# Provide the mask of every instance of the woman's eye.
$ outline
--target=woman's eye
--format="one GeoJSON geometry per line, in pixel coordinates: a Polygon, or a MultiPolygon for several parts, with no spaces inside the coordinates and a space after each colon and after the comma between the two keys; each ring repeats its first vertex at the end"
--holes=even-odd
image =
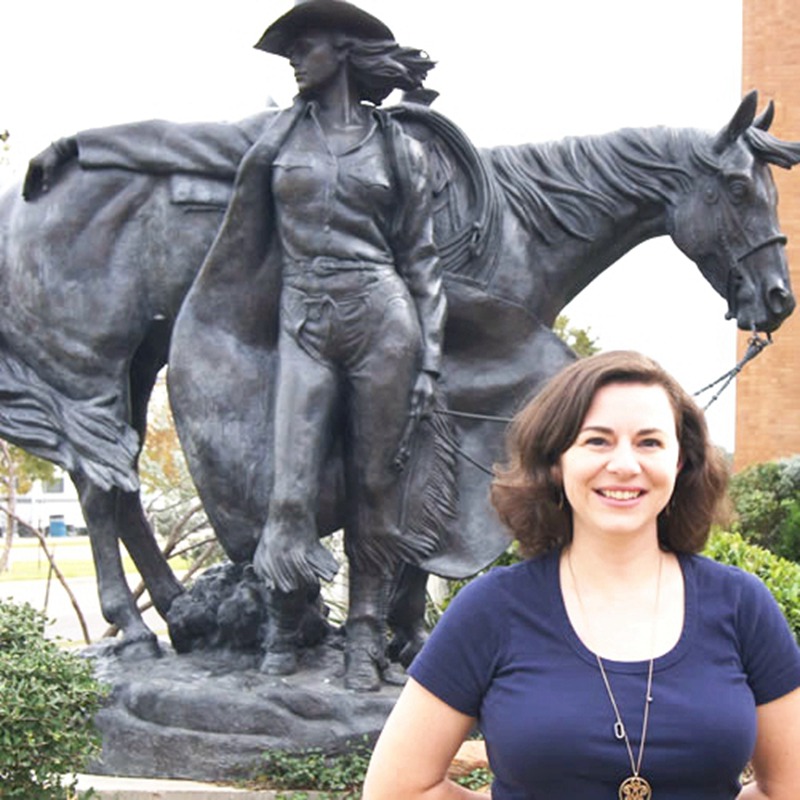
{"type": "Polygon", "coordinates": [[[594,437],[590,437],[585,440],[585,444],[592,446],[602,446],[606,444],[607,440],[605,438],[596,436],[594,437]]]}
{"type": "Polygon", "coordinates": [[[661,442],[659,439],[651,438],[641,440],[640,445],[646,448],[661,448],[661,442]]]}

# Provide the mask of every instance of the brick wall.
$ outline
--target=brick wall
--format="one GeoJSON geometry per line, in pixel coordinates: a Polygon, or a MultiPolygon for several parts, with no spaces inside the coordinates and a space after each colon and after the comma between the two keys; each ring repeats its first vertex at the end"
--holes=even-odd
{"type": "MultiPolygon", "coordinates": [[[[734,468],[738,470],[750,464],[800,453],[800,308],[774,334],[774,344],[748,365],[737,379],[737,400],[734,468]]],[[[800,9],[794,0],[743,0],[743,90],[758,89],[760,97],[759,111],[770,98],[775,101],[776,113],[771,132],[785,140],[800,140],[800,9]]],[[[787,253],[795,292],[800,294],[800,165],[791,173],[773,167],[773,173],[780,196],[779,215],[783,231],[789,238],[787,253]]],[[[747,335],[740,334],[738,345],[740,356],[746,348],[747,335]]]]}

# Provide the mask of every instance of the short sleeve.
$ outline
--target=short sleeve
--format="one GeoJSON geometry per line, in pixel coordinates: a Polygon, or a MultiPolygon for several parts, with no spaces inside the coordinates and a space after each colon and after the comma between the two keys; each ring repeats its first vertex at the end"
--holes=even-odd
{"type": "Polygon", "coordinates": [[[503,648],[503,616],[500,606],[502,593],[498,592],[494,573],[500,570],[493,571],[474,580],[460,591],[437,624],[423,648],[412,663],[408,671],[411,677],[453,708],[469,716],[478,717],[483,696],[490,683],[503,648]]]}
{"type": "Polygon", "coordinates": [[[772,701],[800,687],[800,648],[778,604],[761,580],[749,573],[742,573],[742,589],[737,617],[737,626],[742,650],[741,655],[748,681],[757,705],[772,701]]]}

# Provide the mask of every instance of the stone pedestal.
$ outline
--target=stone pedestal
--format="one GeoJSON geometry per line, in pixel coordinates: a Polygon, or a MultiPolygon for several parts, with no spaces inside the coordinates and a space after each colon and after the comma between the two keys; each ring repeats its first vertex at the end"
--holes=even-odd
{"type": "Polygon", "coordinates": [[[213,652],[176,655],[166,645],[163,657],[129,662],[114,656],[110,648],[97,644],[86,652],[95,661],[97,676],[112,688],[108,702],[95,719],[104,743],[101,758],[90,767],[97,774],[221,781],[243,778],[268,771],[267,751],[276,750],[297,753],[313,748],[332,753],[341,752],[354,743],[374,742],[399,694],[400,687],[385,685],[379,692],[357,693],[343,688],[343,654],[335,641],[304,652],[298,674],[279,678],[259,673],[260,656],[213,652]]]}

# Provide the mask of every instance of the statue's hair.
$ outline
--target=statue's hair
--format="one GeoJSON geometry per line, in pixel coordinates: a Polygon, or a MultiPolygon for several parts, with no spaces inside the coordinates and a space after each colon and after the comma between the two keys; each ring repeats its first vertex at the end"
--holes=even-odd
{"type": "Polygon", "coordinates": [[[667,394],[675,416],[681,463],[672,497],[657,521],[659,542],[665,550],[682,553],[698,553],[705,546],[712,522],[717,520],[723,507],[729,471],[723,455],[710,441],[703,413],[673,377],[650,358],[630,350],[603,353],[576,361],[556,375],[518,414],[508,432],[508,464],[496,468],[491,490],[491,499],[501,519],[519,542],[523,553],[530,556],[569,544],[572,537],[572,514],[564,497],[560,463],[561,455],[573,444],[596,394],[604,386],[614,383],[632,383],[661,386],[667,394]]]}
{"type": "Polygon", "coordinates": [[[339,33],[334,40],[335,45],[346,50],[346,58],[352,79],[360,99],[378,105],[395,89],[410,91],[420,88],[428,73],[436,65],[423,50],[404,47],[391,40],[367,40],[339,33]]]}

